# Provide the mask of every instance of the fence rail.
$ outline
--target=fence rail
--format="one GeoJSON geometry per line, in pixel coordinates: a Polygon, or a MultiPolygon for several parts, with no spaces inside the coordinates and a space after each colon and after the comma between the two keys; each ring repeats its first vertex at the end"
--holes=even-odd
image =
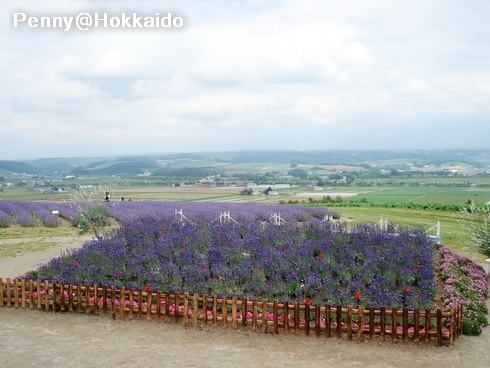
{"type": "Polygon", "coordinates": [[[207,325],[236,328],[249,328],[266,333],[288,333],[344,338],[351,340],[375,339],[407,342],[408,341],[434,343],[438,346],[446,344],[452,345],[462,332],[462,307],[457,307],[448,313],[439,309],[434,310],[372,308],[301,304],[297,302],[291,303],[280,303],[276,300],[271,302],[264,299],[242,299],[184,293],[140,290],[83,284],[68,284],[38,280],[0,279],[2,290],[0,294],[0,307],[28,308],[55,312],[59,311],[98,314],[110,313],[114,319],[141,319],[183,323],[184,327],[207,325]]]}

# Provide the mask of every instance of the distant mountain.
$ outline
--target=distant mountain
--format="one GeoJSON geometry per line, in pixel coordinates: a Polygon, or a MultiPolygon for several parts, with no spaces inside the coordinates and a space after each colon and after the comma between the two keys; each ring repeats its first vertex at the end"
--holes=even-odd
{"type": "Polygon", "coordinates": [[[21,173],[34,174],[38,171],[36,168],[26,163],[22,162],[14,161],[0,160],[0,171],[21,173]]]}
{"type": "Polygon", "coordinates": [[[24,161],[36,169],[38,173],[66,173],[75,168],[88,166],[100,161],[104,159],[97,157],[88,157],[70,158],[57,157],[53,158],[42,158],[34,160],[24,161]]]}
{"type": "Polygon", "coordinates": [[[231,162],[237,163],[256,162],[264,162],[279,163],[290,162],[314,164],[336,164],[357,165],[376,162],[392,161],[396,160],[424,164],[444,164],[454,162],[464,162],[468,164],[474,164],[483,163],[490,164],[490,150],[483,151],[461,150],[434,151],[426,150],[400,151],[388,150],[327,150],[323,151],[265,151],[237,152],[231,162]]]}
{"type": "Polygon", "coordinates": [[[23,161],[0,161],[0,171],[9,172],[23,172],[31,174],[50,174],[97,175],[101,174],[112,175],[124,174],[129,175],[134,175],[149,171],[153,172],[162,168],[169,170],[197,167],[202,168],[224,163],[236,164],[245,163],[290,163],[320,165],[379,165],[408,164],[417,166],[432,165],[448,166],[461,164],[477,167],[490,167],[490,150],[404,150],[400,151],[392,150],[318,150],[304,151],[282,150],[258,150],[254,151],[239,151],[159,154],[153,155],[64,158],[60,157],[23,161]]]}

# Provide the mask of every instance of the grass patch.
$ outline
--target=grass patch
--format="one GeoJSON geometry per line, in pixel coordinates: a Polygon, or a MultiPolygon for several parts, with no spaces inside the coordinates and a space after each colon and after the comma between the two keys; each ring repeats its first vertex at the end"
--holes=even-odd
{"type": "Polygon", "coordinates": [[[58,244],[57,242],[37,240],[33,240],[29,241],[24,241],[4,244],[0,246],[0,258],[9,257],[14,257],[25,253],[45,250],[58,244]]]}
{"type": "Polygon", "coordinates": [[[362,194],[361,190],[366,190],[360,186],[359,196],[353,200],[360,200],[364,198],[368,201],[376,203],[383,202],[403,202],[426,203],[450,203],[465,204],[471,199],[476,204],[482,204],[486,202],[490,196],[490,188],[478,187],[386,187],[376,188],[370,193],[366,193],[362,194]]]}
{"type": "Polygon", "coordinates": [[[51,237],[55,237],[68,236],[78,235],[79,231],[77,227],[52,227],[39,226],[35,227],[12,227],[4,228],[0,229],[0,240],[10,239],[29,238],[51,237]]]}

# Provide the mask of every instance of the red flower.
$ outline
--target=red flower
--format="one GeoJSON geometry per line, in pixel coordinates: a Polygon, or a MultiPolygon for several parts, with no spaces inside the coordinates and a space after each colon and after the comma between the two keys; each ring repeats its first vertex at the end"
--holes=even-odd
{"type": "Polygon", "coordinates": [[[151,292],[152,290],[152,286],[151,284],[147,284],[145,287],[145,289],[147,292],[151,292]]]}
{"type": "Polygon", "coordinates": [[[355,291],[357,292],[354,292],[354,298],[357,300],[361,300],[361,295],[359,291],[355,291]]]}
{"type": "Polygon", "coordinates": [[[420,267],[416,265],[414,265],[413,268],[414,271],[418,273],[420,269],[420,267]]]}
{"type": "Polygon", "coordinates": [[[317,259],[321,260],[325,258],[323,257],[325,257],[323,253],[319,253],[317,257],[317,259]]]}
{"type": "Polygon", "coordinates": [[[406,287],[403,287],[403,293],[409,293],[410,292],[410,288],[408,286],[404,286],[406,287]]]}
{"type": "Polygon", "coordinates": [[[206,265],[202,265],[200,266],[201,270],[204,270],[202,271],[206,270],[206,265]]]}
{"type": "Polygon", "coordinates": [[[305,297],[304,303],[306,304],[310,304],[311,302],[311,300],[308,296],[306,299],[305,297]]]}

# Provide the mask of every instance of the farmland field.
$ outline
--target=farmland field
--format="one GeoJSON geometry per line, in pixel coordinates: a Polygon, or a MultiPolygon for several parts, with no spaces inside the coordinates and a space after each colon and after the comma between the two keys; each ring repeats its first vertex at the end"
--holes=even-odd
{"type": "MultiPolygon", "coordinates": [[[[191,201],[246,202],[278,203],[279,201],[298,200],[306,200],[306,198],[294,196],[298,193],[307,192],[305,186],[292,185],[287,188],[277,190],[278,196],[267,196],[263,195],[253,196],[240,195],[240,191],[245,187],[229,186],[212,186],[208,187],[186,186],[173,187],[154,184],[131,186],[115,182],[109,184],[114,191],[114,199],[121,197],[135,199],[175,201],[191,201]]],[[[358,195],[349,199],[354,201],[364,199],[371,202],[404,202],[427,203],[451,203],[464,204],[471,200],[478,204],[490,202],[490,187],[484,186],[422,186],[418,187],[410,186],[392,186],[388,185],[376,186],[354,186],[343,186],[325,187],[323,191],[316,191],[315,195],[328,195],[335,199],[335,192],[354,193],[358,195]]],[[[0,192],[0,200],[26,200],[61,201],[70,199],[70,193],[77,190],[71,189],[64,192],[49,194],[43,194],[37,189],[21,187],[12,187],[0,192]]],[[[263,191],[267,185],[256,188],[263,191]]]]}

